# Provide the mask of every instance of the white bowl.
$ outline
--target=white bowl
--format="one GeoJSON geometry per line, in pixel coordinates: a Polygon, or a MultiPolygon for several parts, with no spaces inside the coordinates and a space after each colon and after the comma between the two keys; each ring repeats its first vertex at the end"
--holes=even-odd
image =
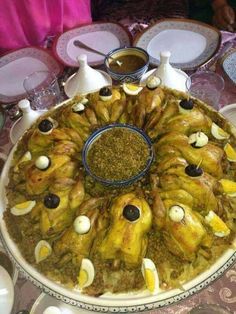
{"type": "Polygon", "coordinates": [[[220,109],[219,112],[223,115],[236,127],[236,103],[228,105],[227,105],[220,109]]]}
{"type": "Polygon", "coordinates": [[[14,300],[14,288],[12,280],[10,276],[6,270],[1,266],[0,267],[0,313],[3,314],[10,314],[11,312],[14,300]]]}

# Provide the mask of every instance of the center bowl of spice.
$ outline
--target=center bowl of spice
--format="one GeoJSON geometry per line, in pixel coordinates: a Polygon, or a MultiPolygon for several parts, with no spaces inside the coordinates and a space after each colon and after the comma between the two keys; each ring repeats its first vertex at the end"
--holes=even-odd
{"type": "Polygon", "coordinates": [[[154,155],[151,141],[147,135],[142,130],[130,125],[124,124],[111,124],[97,130],[89,137],[85,143],[82,154],[82,158],[84,166],[89,175],[96,180],[106,185],[121,186],[130,185],[144,176],[150,167],[153,160],[154,155]]]}

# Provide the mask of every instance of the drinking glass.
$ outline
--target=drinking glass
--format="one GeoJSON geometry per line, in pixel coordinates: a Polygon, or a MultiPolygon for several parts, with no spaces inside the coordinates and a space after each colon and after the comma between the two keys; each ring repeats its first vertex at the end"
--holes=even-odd
{"type": "Polygon", "coordinates": [[[24,79],[23,85],[26,91],[30,101],[32,109],[37,110],[46,110],[57,104],[60,100],[60,90],[58,82],[56,77],[54,73],[47,71],[36,71],[31,74],[24,79]]]}
{"type": "Polygon", "coordinates": [[[221,76],[216,73],[209,71],[205,71],[207,72],[197,72],[189,76],[189,77],[186,82],[186,85],[187,91],[190,95],[199,99],[211,106],[215,109],[218,110],[220,109],[219,100],[222,92],[224,88],[224,80],[221,76]]]}

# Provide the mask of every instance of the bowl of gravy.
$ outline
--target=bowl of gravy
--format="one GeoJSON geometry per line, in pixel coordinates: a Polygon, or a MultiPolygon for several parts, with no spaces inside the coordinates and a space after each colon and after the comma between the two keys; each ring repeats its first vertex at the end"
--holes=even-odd
{"type": "Polygon", "coordinates": [[[115,81],[126,82],[138,82],[141,78],[143,74],[147,71],[149,64],[149,56],[147,52],[143,49],[138,47],[126,47],[124,48],[118,48],[109,52],[105,58],[104,64],[108,73],[115,81]],[[119,65],[117,62],[115,61],[119,61],[119,65]]]}

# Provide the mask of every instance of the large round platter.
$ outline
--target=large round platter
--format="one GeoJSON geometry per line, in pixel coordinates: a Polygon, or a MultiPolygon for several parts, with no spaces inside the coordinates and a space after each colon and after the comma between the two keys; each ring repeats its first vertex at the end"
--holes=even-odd
{"type": "Polygon", "coordinates": [[[160,59],[160,52],[167,50],[171,52],[171,56],[170,61],[173,66],[186,70],[194,69],[208,61],[217,51],[219,47],[221,39],[220,31],[206,24],[186,19],[165,19],[160,21],[149,27],[134,39],[134,46],[140,47],[146,50],[150,56],[150,63],[154,66],[159,65],[160,59]]]}
{"type": "MultiPolygon", "coordinates": [[[[77,290],[67,288],[59,283],[49,279],[38,271],[24,259],[16,244],[12,239],[8,231],[3,215],[7,205],[6,190],[5,188],[8,183],[8,175],[14,153],[13,149],[8,159],[2,172],[0,186],[0,192],[2,196],[0,202],[0,228],[2,241],[12,259],[27,278],[46,293],[57,298],[57,299],[74,306],[87,310],[104,313],[108,312],[115,313],[119,312],[130,313],[134,312],[138,313],[170,305],[178,302],[196,293],[206,287],[223,274],[223,272],[231,266],[236,261],[236,254],[233,248],[228,249],[214,264],[192,280],[185,283],[181,289],[174,289],[166,291],[162,291],[152,296],[147,290],[140,292],[133,292],[118,294],[107,293],[98,297],[94,297],[82,294],[77,290]]],[[[214,111],[212,114],[217,121],[224,121],[224,118],[214,111]]],[[[198,102],[199,106],[206,109],[207,113],[212,112],[211,109],[201,102],[198,102]]],[[[235,135],[235,129],[229,125],[227,126],[232,129],[231,133],[235,135]]],[[[18,148],[16,144],[15,149],[18,148]]]]}

